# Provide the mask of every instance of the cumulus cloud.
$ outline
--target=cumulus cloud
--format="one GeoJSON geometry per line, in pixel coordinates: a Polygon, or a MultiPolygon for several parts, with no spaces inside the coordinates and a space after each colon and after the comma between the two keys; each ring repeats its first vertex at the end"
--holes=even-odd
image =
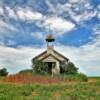
{"type": "Polygon", "coordinates": [[[28,10],[30,9],[19,8],[16,13],[17,13],[17,14],[21,20],[32,20],[30,21],[34,20],[38,20],[42,19],[43,15],[41,13],[34,11],[28,10]]]}
{"type": "Polygon", "coordinates": [[[4,13],[4,11],[2,7],[0,7],[0,15],[3,15],[4,13]]]}
{"type": "Polygon", "coordinates": [[[96,46],[100,48],[100,24],[96,24],[93,28],[93,34],[95,38],[94,38],[92,42],[94,43],[94,46],[96,46]]]}
{"type": "Polygon", "coordinates": [[[7,13],[9,18],[17,19],[17,18],[16,14],[14,10],[8,6],[6,6],[5,9],[7,13]]]}
{"type": "Polygon", "coordinates": [[[97,7],[97,8],[98,13],[97,11],[97,16],[100,20],[100,3],[97,7]]]}
{"type": "Polygon", "coordinates": [[[48,11],[51,12],[56,13],[56,10],[54,6],[51,2],[50,0],[45,0],[45,2],[49,8],[48,11]]]}
{"type": "Polygon", "coordinates": [[[90,44],[92,45],[87,44],[86,46],[78,47],[80,48],[68,46],[60,46],[56,47],[57,49],[58,50],[66,56],[69,57],[70,60],[75,63],[75,64],[79,69],[79,71],[84,73],[90,76],[93,75],[100,75],[100,70],[98,70],[100,66],[99,67],[100,63],[99,61],[100,59],[100,47],[92,46],[96,44],[90,44]]]}
{"type": "Polygon", "coordinates": [[[13,31],[16,32],[18,31],[17,28],[16,28],[12,25],[11,24],[6,22],[2,20],[0,20],[0,35],[3,35],[8,33],[12,31],[13,33],[13,31]]]}
{"type": "Polygon", "coordinates": [[[72,17],[75,21],[79,23],[79,22],[83,22],[84,21],[89,20],[95,16],[96,16],[97,12],[96,10],[94,11],[86,11],[82,14],[78,15],[74,16],[76,15],[72,15],[72,17]]]}
{"type": "Polygon", "coordinates": [[[26,68],[30,69],[31,67],[31,59],[38,54],[44,50],[44,49],[33,47],[24,47],[22,46],[15,48],[3,46],[0,46],[0,68],[4,68],[3,67],[7,68],[10,73],[15,73],[23,69],[28,69],[26,68]]]}
{"type": "Polygon", "coordinates": [[[75,24],[69,21],[62,19],[64,18],[56,17],[48,17],[50,18],[46,18],[45,25],[45,27],[46,25],[48,29],[49,28],[54,31],[56,31],[60,33],[68,32],[72,30],[75,26],[75,24]]]}
{"type": "Polygon", "coordinates": [[[69,0],[69,2],[74,3],[76,3],[80,1],[81,0],[69,0]]]}
{"type": "Polygon", "coordinates": [[[44,34],[43,36],[42,32],[34,32],[30,35],[37,39],[43,39],[44,38],[44,34]]]}
{"type": "Polygon", "coordinates": [[[98,12],[97,17],[100,18],[100,13],[99,14],[98,12]]]}
{"type": "Polygon", "coordinates": [[[41,13],[37,11],[31,9],[33,8],[27,7],[23,8],[16,5],[14,6],[16,7],[10,7],[12,6],[3,5],[5,6],[1,6],[0,9],[0,15],[4,16],[5,18],[7,15],[8,19],[11,18],[17,20],[19,17],[20,20],[31,21],[38,20],[42,19],[43,16],[42,13],[41,13]]]}
{"type": "Polygon", "coordinates": [[[92,3],[91,5],[91,1],[89,0],[69,0],[64,4],[62,4],[58,3],[58,4],[54,6],[49,0],[47,0],[47,5],[49,5],[49,11],[50,11],[54,14],[52,15],[61,16],[62,14],[62,17],[71,17],[69,19],[73,20],[74,21],[78,24],[82,24],[82,22],[89,20],[96,16],[97,12],[97,9],[94,9],[92,3]]]}
{"type": "MultiPolygon", "coordinates": [[[[49,13],[48,14],[48,15],[44,15],[44,14],[39,12],[35,9],[34,9],[31,7],[29,7],[29,4],[25,4],[26,6],[25,8],[24,6],[22,7],[18,6],[16,2],[16,7],[12,7],[8,6],[7,5],[3,7],[1,5],[0,9],[0,13],[4,15],[4,16],[8,16],[7,20],[8,19],[9,21],[9,18],[16,19],[20,22],[20,21],[24,21],[25,23],[30,22],[34,23],[35,20],[36,25],[41,28],[43,28],[43,23],[45,28],[46,27],[50,27],[49,26],[48,24],[52,24],[50,26],[53,31],[56,30],[56,32],[61,33],[61,34],[65,32],[71,31],[75,26],[76,22],[78,24],[82,24],[82,22],[92,19],[97,14],[97,10],[92,8],[94,7],[92,6],[90,1],[88,0],[69,0],[64,4],[60,4],[59,2],[55,5],[49,0],[45,0],[45,2],[49,8],[47,9],[49,13]],[[51,16],[55,16],[53,17],[46,17],[49,15],[51,16]],[[42,22],[40,21],[44,21],[44,23],[42,22]],[[67,19],[63,18],[66,17],[67,19]],[[3,12],[7,11],[6,12],[6,13],[3,12]],[[8,15],[5,14],[7,13],[8,15]]],[[[31,2],[30,0],[29,2],[31,2]]],[[[99,7],[98,8],[99,10],[99,7]]],[[[99,14],[98,15],[99,17],[99,14]]]]}

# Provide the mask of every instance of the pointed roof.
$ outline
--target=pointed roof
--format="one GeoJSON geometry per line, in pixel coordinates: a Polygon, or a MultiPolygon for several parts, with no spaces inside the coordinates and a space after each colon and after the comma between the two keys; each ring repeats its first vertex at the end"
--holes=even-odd
{"type": "Polygon", "coordinates": [[[46,55],[44,58],[40,59],[43,60],[51,56],[52,57],[57,60],[60,61],[61,61],[61,60],[52,54],[50,54],[46,55]]]}
{"type": "Polygon", "coordinates": [[[60,61],[62,61],[61,58],[68,62],[69,60],[69,59],[60,53],[54,50],[53,49],[53,54],[49,53],[51,54],[48,54],[47,51],[45,51],[40,54],[32,59],[33,60],[39,60],[37,59],[42,60],[46,58],[51,55],[51,56],[60,61]]]}
{"type": "Polygon", "coordinates": [[[69,59],[62,54],[56,51],[56,50],[52,50],[55,51],[53,52],[57,54],[68,61],[69,59]]]}
{"type": "Polygon", "coordinates": [[[47,54],[47,51],[45,51],[43,52],[32,59],[32,60],[36,60],[37,59],[41,56],[47,54]]]}

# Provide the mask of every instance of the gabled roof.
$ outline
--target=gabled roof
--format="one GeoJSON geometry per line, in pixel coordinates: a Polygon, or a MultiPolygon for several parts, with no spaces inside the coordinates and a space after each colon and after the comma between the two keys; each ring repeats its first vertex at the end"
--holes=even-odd
{"type": "MultiPolygon", "coordinates": [[[[47,50],[41,53],[42,53],[35,57],[32,60],[35,60],[38,59],[39,57],[44,56],[42,59],[46,58],[47,57],[50,56],[50,55],[53,56],[55,59],[57,59],[57,60],[61,60],[54,55],[53,54],[49,54],[47,53],[47,50]],[[45,56],[44,55],[45,55],[45,56]]],[[[69,61],[69,59],[60,53],[54,50],[53,50],[54,54],[56,54],[66,60],[66,61],[69,61]]]]}
{"type": "Polygon", "coordinates": [[[43,52],[32,59],[33,60],[37,59],[41,56],[47,53],[47,50],[43,52]]]}
{"type": "Polygon", "coordinates": [[[59,61],[62,61],[60,59],[51,54],[46,55],[44,58],[40,59],[43,60],[49,57],[50,56],[51,56],[55,59],[59,61]]]}
{"type": "Polygon", "coordinates": [[[69,59],[60,53],[55,50],[53,50],[54,52],[60,56],[68,61],[69,59]]]}

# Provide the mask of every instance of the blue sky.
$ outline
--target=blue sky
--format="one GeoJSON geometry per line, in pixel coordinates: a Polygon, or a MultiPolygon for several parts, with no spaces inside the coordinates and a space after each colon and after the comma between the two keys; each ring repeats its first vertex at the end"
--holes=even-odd
{"type": "Polygon", "coordinates": [[[89,76],[100,76],[100,0],[0,0],[0,68],[6,67],[10,73],[15,73],[22,69],[31,68],[31,60],[32,58],[46,49],[46,44],[44,40],[48,33],[53,33],[56,39],[55,44],[55,49],[66,56],[67,57],[78,67],[79,67],[79,71],[84,73],[88,75],[89,76]]]}

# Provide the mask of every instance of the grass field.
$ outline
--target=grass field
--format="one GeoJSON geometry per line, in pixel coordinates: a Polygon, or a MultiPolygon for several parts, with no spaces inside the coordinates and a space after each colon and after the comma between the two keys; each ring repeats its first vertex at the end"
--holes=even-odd
{"type": "Polygon", "coordinates": [[[89,82],[68,82],[62,83],[56,84],[58,83],[52,84],[38,84],[40,83],[36,84],[37,83],[31,84],[21,84],[11,83],[7,83],[1,82],[0,85],[0,100],[100,100],[100,78],[89,78],[89,82]]]}

